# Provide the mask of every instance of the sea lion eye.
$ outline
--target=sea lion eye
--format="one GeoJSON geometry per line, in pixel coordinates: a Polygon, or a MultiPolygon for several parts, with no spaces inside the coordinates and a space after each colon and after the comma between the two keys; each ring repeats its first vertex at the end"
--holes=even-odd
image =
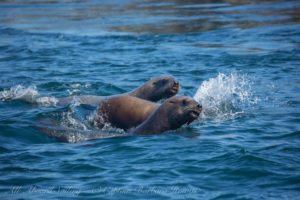
{"type": "Polygon", "coordinates": [[[153,85],[156,85],[157,82],[155,81],[154,80],[153,85]]]}
{"type": "Polygon", "coordinates": [[[169,103],[176,104],[176,102],[171,100],[170,99],[169,103]]]}
{"type": "Polygon", "coordinates": [[[183,106],[184,105],[186,105],[186,103],[187,103],[185,99],[182,101],[183,106]]]}

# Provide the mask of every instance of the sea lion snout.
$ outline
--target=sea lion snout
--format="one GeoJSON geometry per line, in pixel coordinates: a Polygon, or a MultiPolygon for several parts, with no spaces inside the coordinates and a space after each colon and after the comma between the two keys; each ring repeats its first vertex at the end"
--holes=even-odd
{"type": "Polygon", "coordinates": [[[192,102],[192,106],[190,106],[189,115],[193,120],[198,118],[200,114],[202,111],[202,104],[201,106],[198,102],[194,101],[192,102]]]}
{"type": "Polygon", "coordinates": [[[180,84],[179,86],[179,81],[175,79],[173,81],[173,85],[170,89],[169,91],[171,94],[172,95],[178,94],[177,93],[179,90],[180,84]]]}
{"type": "Polygon", "coordinates": [[[201,106],[198,102],[196,107],[200,110],[202,111],[202,104],[201,106]]]}

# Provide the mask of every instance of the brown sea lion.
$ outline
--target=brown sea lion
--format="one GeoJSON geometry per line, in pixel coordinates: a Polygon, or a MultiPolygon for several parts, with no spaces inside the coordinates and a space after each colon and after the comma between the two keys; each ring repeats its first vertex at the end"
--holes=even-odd
{"type": "Polygon", "coordinates": [[[154,112],[142,123],[131,132],[131,134],[138,135],[144,135],[159,134],[165,131],[169,130],[173,130],[178,128],[184,124],[189,123],[197,119],[200,114],[202,110],[202,106],[192,98],[184,96],[179,97],[173,97],[169,99],[165,102],[156,108],[154,112]]]}
{"type": "MultiPolygon", "coordinates": [[[[162,99],[171,97],[177,94],[177,93],[179,89],[179,82],[172,76],[161,76],[152,79],[147,82],[141,86],[130,92],[122,94],[121,95],[130,96],[131,96],[151,101],[156,101],[162,99]]],[[[64,98],[60,98],[59,101],[58,105],[64,105],[70,103],[75,97],[80,103],[89,104],[100,104],[104,102],[106,100],[112,97],[117,96],[121,96],[119,95],[109,96],[102,96],[86,95],[82,95],[80,96],[73,96],[64,98]]]]}
{"type": "MultiPolygon", "coordinates": [[[[137,98],[128,96],[119,96],[115,97],[109,99],[102,104],[97,110],[98,118],[96,121],[99,128],[103,128],[103,126],[107,123],[114,127],[119,128],[126,130],[137,126],[146,120],[153,112],[156,109],[161,105],[159,104],[137,98]]],[[[166,101],[168,104],[164,103],[165,106],[171,104],[171,102],[174,104],[181,100],[186,103],[191,103],[192,99],[188,97],[172,97],[166,101]]]]}
{"type": "Polygon", "coordinates": [[[99,139],[103,138],[120,137],[126,137],[132,135],[144,135],[159,134],[169,130],[173,130],[178,128],[184,124],[193,122],[198,117],[202,110],[202,106],[197,103],[196,101],[189,97],[181,96],[183,97],[172,97],[162,104],[157,106],[150,116],[142,123],[137,127],[127,134],[112,135],[102,131],[86,131],[67,128],[61,126],[55,121],[51,119],[40,119],[38,125],[33,127],[39,130],[51,137],[54,137],[58,139],[63,142],[78,142],[82,141],[99,139]]]}
{"type": "MultiPolygon", "coordinates": [[[[170,76],[161,76],[152,79],[140,87],[130,92],[122,94],[121,95],[133,96],[151,101],[155,101],[173,96],[178,93],[179,87],[179,83],[174,77],[170,76]]],[[[113,96],[101,96],[89,95],[73,96],[62,98],[57,99],[53,97],[46,97],[48,96],[43,97],[39,95],[28,93],[30,94],[23,94],[20,96],[4,96],[0,94],[0,101],[21,100],[28,103],[34,103],[46,105],[55,105],[64,106],[70,103],[75,99],[80,103],[85,104],[94,104],[99,105],[107,99],[113,97],[113,96]],[[45,98],[47,99],[45,102],[45,98]]],[[[119,95],[114,95],[115,97],[119,95]]]]}

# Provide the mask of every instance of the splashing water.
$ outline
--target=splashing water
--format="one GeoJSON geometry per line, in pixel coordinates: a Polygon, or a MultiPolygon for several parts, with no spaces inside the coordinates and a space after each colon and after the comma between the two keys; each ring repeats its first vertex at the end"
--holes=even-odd
{"type": "Polygon", "coordinates": [[[236,118],[242,115],[251,105],[256,103],[258,101],[254,97],[251,90],[251,85],[245,75],[240,75],[236,73],[231,73],[230,75],[226,75],[220,72],[216,78],[212,78],[207,81],[204,81],[199,87],[194,97],[195,100],[202,104],[203,108],[203,111],[201,115],[201,119],[212,119],[218,121],[222,121],[236,118]]]}
{"type": "Polygon", "coordinates": [[[55,105],[58,103],[58,99],[57,99],[54,97],[48,96],[50,97],[41,97],[36,87],[37,86],[32,85],[34,86],[25,87],[21,85],[17,85],[7,90],[0,92],[0,100],[4,101],[17,100],[21,100],[30,103],[36,103],[40,105],[47,106],[55,105]]]}
{"type": "MultiPolygon", "coordinates": [[[[100,129],[98,128],[97,123],[96,121],[100,119],[100,120],[104,120],[103,116],[99,116],[96,111],[97,107],[88,107],[84,104],[81,104],[77,97],[75,95],[71,102],[68,106],[68,110],[63,112],[59,112],[55,117],[59,119],[59,124],[67,129],[69,128],[80,131],[86,131],[85,134],[89,134],[93,132],[94,131],[98,131],[100,130],[106,132],[107,135],[108,133],[115,134],[121,134],[125,133],[124,130],[112,127],[110,123],[106,122],[102,124],[105,126],[100,129]]],[[[84,140],[86,139],[83,134],[81,139],[84,140]]],[[[98,134],[100,134],[99,131],[98,134]]]]}
{"type": "Polygon", "coordinates": [[[85,122],[77,108],[80,106],[80,103],[76,97],[74,97],[68,107],[68,111],[61,113],[62,114],[61,125],[65,126],[66,127],[74,128],[82,130],[88,130],[88,128],[86,124],[83,122],[85,122]]]}
{"type": "Polygon", "coordinates": [[[2,91],[0,94],[0,99],[3,101],[13,100],[22,99],[27,100],[27,102],[33,102],[34,100],[35,99],[40,96],[36,88],[36,86],[30,86],[26,88],[25,87],[21,85],[17,85],[7,90],[2,91]]]}

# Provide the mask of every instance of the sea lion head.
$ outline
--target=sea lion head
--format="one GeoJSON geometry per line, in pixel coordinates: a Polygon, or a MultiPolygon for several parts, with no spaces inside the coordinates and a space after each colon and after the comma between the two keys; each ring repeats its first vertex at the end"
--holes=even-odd
{"type": "Polygon", "coordinates": [[[132,93],[133,95],[134,96],[151,101],[156,101],[164,98],[168,98],[173,96],[176,95],[179,90],[179,82],[172,76],[162,76],[151,79],[132,93]]]}
{"type": "Polygon", "coordinates": [[[162,104],[156,108],[148,118],[141,124],[132,131],[131,134],[140,135],[160,134],[161,133],[168,130],[173,130],[178,128],[184,124],[189,123],[193,121],[198,118],[202,110],[202,106],[192,98],[184,96],[176,97],[172,97],[168,99],[162,104]]]}
{"type": "Polygon", "coordinates": [[[183,124],[190,123],[199,117],[200,114],[202,110],[202,106],[192,98],[185,96],[182,96],[178,97],[173,97],[167,100],[163,105],[169,108],[167,110],[168,121],[170,125],[171,129],[176,129],[183,125],[183,124]]]}

